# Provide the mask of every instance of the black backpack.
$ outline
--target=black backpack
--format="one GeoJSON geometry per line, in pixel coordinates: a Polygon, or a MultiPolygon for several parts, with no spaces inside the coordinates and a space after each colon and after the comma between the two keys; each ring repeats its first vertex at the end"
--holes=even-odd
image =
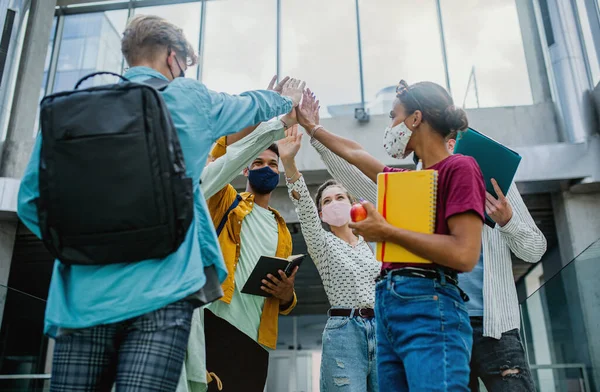
{"type": "Polygon", "coordinates": [[[42,99],[40,113],[42,143],[40,156],[38,214],[43,243],[54,256],[65,264],[100,265],[166,257],[177,249],[185,238],[193,216],[193,199],[192,180],[186,176],[185,164],[177,133],[167,108],[159,92],[167,87],[169,82],[158,78],[149,79],[142,84],[134,83],[119,75],[108,72],[97,72],[80,79],[73,90],[50,95],[42,99]],[[99,74],[110,74],[124,79],[123,83],[98,86],[79,90],[79,85],[85,80],[99,74]]]}

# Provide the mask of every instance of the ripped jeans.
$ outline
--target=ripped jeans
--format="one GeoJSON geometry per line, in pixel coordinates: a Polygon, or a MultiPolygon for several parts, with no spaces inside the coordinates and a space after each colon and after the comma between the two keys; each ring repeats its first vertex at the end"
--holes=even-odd
{"type": "Polygon", "coordinates": [[[535,388],[518,330],[516,329],[503,333],[500,340],[483,336],[483,319],[479,317],[471,317],[471,323],[473,330],[473,346],[471,364],[471,378],[469,386],[472,392],[479,392],[479,377],[484,383],[488,392],[534,392],[535,388]]]}
{"type": "Polygon", "coordinates": [[[375,392],[379,391],[377,380],[376,355],[376,341],[375,318],[368,319],[360,317],[329,317],[323,333],[323,340],[320,383],[322,392],[340,391],[345,392],[375,392]]]}

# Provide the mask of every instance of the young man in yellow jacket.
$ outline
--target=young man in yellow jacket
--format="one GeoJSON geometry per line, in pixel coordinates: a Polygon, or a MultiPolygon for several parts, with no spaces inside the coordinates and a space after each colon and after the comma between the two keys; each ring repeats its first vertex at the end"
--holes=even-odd
{"type": "MultiPolygon", "coordinates": [[[[284,220],[277,211],[269,207],[270,198],[279,181],[279,156],[277,144],[273,144],[249,164],[244,170],[244,175],[248,178],[246,192],[239,194],[231,185],[227,185],[208,199],[208,207],[216,229],[227,214],[226,222],[219,234],[219,241],[229,275],[222,285],[224,296],[206,308],[204,318],[207,368],[219,376],[227,390],[263,391],[267,379],[269,351],[276,348],[279,313],[287,316],[295,306],[297,301],[294,291],[294,279],[296,271],[288,278],[283,274],[271,278],[272,283],[265,279],[263,290],[272,294],[269,298],[244,294],[241,290],[261,256],[290,257],[292,250],[292,238],[284,220]]],[[[224,137],[217,144],[211,153],[215,160],[226,153],[227,143],[224,137]]],[[[290,125],[288,116],[282,120],[274,120],[276,126],[282,130],[290,125]]],[[[217,386],[210,384],[209,391],[217,386]]]]}

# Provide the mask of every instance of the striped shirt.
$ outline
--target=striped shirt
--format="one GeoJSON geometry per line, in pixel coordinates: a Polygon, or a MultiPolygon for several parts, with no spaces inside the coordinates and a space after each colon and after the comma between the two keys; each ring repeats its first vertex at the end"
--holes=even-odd
{"type": "MultiPolygon", "coordinates": [[[[520,327],[520,316],[518,299],[512,271],[511,251],[520,259],[526,262],[535,263],[539,261],[545,252],[547,244],[544,236],[535,223],[523,201],[515,185],[512,184],[507,194],[507,198],[513,210],[513,217],[503,228],[498,225],[494,228],[484,225],[482,236],[483,256],[485,264],[483,293],[484,303],[484,336],[500,339],[503,333],[520,327]]],[[[333,153],[314,138],[310,141],[320,155],[332,177],[342,183],[351,194],[369,201],[375,204],[377,199],[377,185],[358,169],[333,153]]]]}

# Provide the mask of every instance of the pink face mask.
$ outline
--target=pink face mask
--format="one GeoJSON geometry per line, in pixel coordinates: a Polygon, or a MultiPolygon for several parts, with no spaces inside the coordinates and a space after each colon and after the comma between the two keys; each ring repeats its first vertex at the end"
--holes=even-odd
{"type": "Polygon", "coordinates": [[[351,205],[345,202],[332,202],[322,208],[322,220],[326,223],[332,226],[338,227],[343,226],[348,223],[350,219],[350,215],[351,205]]]}

